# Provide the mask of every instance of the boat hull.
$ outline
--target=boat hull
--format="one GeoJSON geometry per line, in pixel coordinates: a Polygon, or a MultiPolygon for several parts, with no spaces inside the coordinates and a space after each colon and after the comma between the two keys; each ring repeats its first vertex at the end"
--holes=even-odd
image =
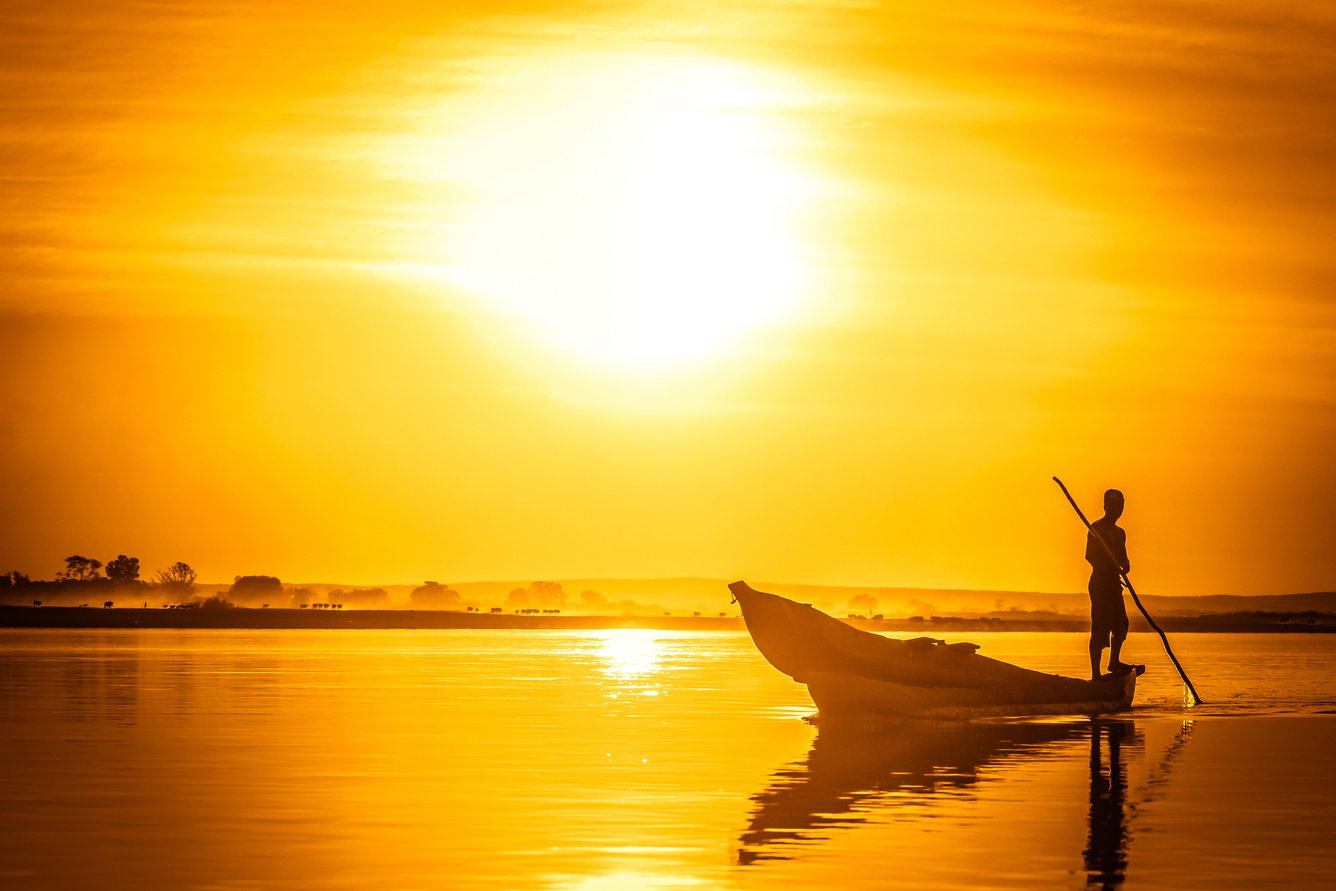
{"type": "Polygon", "coordinates": [[[807,688],[822,717],[898,717],[952,719],[1015,716],[1099,714],[1130,709],[1135,693],[1136,673],[1094,682],[1052,675],[1053,684],[1036,685],[1032,684],[967,687],[914,686],[852,676],[817,672],[808,677],[807,688]]]}

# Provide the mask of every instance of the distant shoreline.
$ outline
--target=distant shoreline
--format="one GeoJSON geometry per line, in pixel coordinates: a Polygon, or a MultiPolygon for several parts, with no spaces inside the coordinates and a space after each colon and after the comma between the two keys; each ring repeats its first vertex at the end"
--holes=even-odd
{"type": "MultiPolygon", "coordinates": [[[[596,630],[621,629],[713,631],[743,631],[746,627],[741,617],[677,615],[659,616],[533,615],[417,610],[335,610],[227,608],[214,609],[102,608],[58,606],[0,606],[0,627],[58,629],[281,629],[430,630],[437,629],[492,630],[596,630]]],[[[938,636],[965,632],[1020,632],[1025,631],[1086,632],[1090,626],[1084,618],[1029,620],[935,617],[919,621],[904,619],[851,619],[848,624],[868,630],[938,636]]],[[[1157,620],[1166,633],[1334,633],[1336,624],[1254,619],[1206,615],[1198,617],[1167,617],[1157,620]]],[[[1138,616],[1132,623],[1132,631],[1151,630],[1138,616]]]]}

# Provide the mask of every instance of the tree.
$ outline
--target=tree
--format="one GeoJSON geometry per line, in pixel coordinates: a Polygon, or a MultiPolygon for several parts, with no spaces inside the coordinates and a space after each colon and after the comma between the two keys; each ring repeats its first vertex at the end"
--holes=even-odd
{"type": "Polygon", "coordinates": [[[86,582],[99,578],[102,565],[101,561],[79,555],[71,555],[65,559],[66,569],[57,573],[57,578],[67,581],[80,582],[86,582]]]}
{"type": "Polygon", "coordinates": [[[423,585],[413,589],[409,596],[414,607],[422,609],[444,609],[457,608],[461,603],[461,595],[453,589],[442,585],[435,581],[426,581],[423,585]]]}
{"type": "Polygon", "coordinates": [[[331,601],[346,602],[352,607],[359,607],[366,608],[374,606],[384,607],[389,601],[388,592],[382,588],[353,589],[345,590],[336,588],[328,591],[326,598],[331,601]]]}
{"type": "Polygon", "coordinates": [[[282,595],[283,591],[282,584],[279,578],[266,575],[234,576],[234,582],[227,592],[227,598],[234,603],[242,603],[252,601],[260,602],[272,600],[282,595]]]}
{"type": "Polygon", "coordinates": [[[157,575],[158,583],[174,591],[185,594],[193,593],[197,572],[184,562],[177,562],[165,569],[159,571],[157,575]]]}
{"type": "Polygon", "coordinates": [[[119,584],[127,584],[137,581],[139,577],[139,559],[122,554],[106,564],[106,576],[111,580],[119,584]]]}
{"type": "Polygon", "coordinates": [[[515,588],[507,596],[507,604],[514,607],[562,608],[566,605],[567,596],[559,583],[539,580],[534,582],[527,588],[515,588]]]}

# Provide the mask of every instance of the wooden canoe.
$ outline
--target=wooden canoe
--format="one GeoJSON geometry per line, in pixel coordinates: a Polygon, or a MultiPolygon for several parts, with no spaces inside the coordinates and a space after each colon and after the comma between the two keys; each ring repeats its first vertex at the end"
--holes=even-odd
{"type": "Polygon", "coordinates": [[[742,609],[748,629],[761,654],[778,669],[806,686],[821,715],[882,715],[941,718],[960,718],[1023,715],[1095,714],[1129,709],[1135,692],[1136,673],[1092,681],[1039,672],[979,655],[974,644],[946,644],[926,638],[906,642],[857,629],[807,605],[753,589],[741,580],[728,586],[742,609]]]}

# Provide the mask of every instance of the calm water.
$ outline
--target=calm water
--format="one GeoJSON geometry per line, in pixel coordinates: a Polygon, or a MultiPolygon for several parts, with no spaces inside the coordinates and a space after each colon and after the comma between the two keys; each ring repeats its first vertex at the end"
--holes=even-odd
{"type": "MultiPolygon", "coordinates": [[[[1133,635],[1128,656],[1150,663],[1133,712],[1114,720],[999,721],[864,728],[813,725],[806,691],[765,664],[744,633],[622,632],[331,631],[0,631],[0,885],[13,888],[276,889],[992,888],[1333,887],[1331,827],[1336,820],[1336,636],[1178,635],[1173,645],[1209,706],[1184,711],[1181,688],[1151,635],[1133,635]]],[[[974,634],[985,654],[1076,675],[1086,659],[1081,634],[974,634]]]]}

